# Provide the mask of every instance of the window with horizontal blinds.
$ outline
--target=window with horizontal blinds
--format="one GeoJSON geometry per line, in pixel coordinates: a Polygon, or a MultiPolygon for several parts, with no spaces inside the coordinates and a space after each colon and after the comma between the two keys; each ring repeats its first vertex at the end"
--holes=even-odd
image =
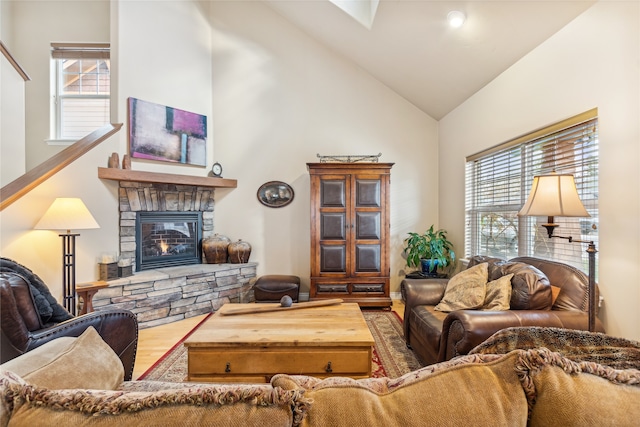
{"type": "Polygon", "coordinates": [[[466,164],[466,188],[465,209],[466,213],[465,252],[467,257],[479,254],[509,259],[516,256],[533,256],[567,263],[587,272],[588,259],[585,246],[562,239],[549,239],[544,228],[539,225],[547,222],[547,217],[518,217],[517,213],[526,201],[534,176],[553,172],[573,174],[580,197],[591,218],[555,217],[555,222],[561,224],[554,233],[564,236],[572,236],[576,239],[594,241],[597,246],[598,234],[598,125],[596,109],[563,122],[518,138],[516,143],[510,141],[485,152],[469,157],[466,164]]]}
{"type": "Polygon", "coordinates": [[[110,49],[108,43],[51,43],[51,53],[53,64],[52,71],[54,75],[52,79],[55,83],[52,89],[52,114],[54,115],[52,133],[52,139],[73,141],[80,139],[100,127],[110,122],[110,49]]]}

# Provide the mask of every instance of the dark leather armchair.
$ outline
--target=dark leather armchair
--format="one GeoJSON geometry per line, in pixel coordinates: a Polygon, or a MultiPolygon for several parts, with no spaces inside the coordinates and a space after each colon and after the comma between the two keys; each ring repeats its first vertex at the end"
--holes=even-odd
{"type": "Polygon", "coordinates": [[[1,362],[3,363],[59,337],[78,337],[90,326],[94,327],[103,340],[111,347],[121,360],[125,371],[125,380],[131,380],[133,374],[138,338],[138,325],[136,315],[127,310],[115,309],[101,310],[77,317],[73,317],[61,306],[57,304],[40,278],[27,268],[9,259],[2,258],[0,264],[0,310],[1,332],[1,362]],[[43,304],[48,307],[43,310],[43,304]]]}
{"type": "MultiPolygon", "coordinates": [[[[551,327],[584,330],[588,330],[588,280],[585,274],[573,267],[562,263],[530,257],[519,257],[508,261],[528,264],[543,272],[551,285],[559,289],[559,293],[553,305],[546,309],[513,309],[505,311],[460,310],[449,313],[438,311],[434,309],[443,297],[448,280],[444,279],[405,279],[402,283],[401,291],[405,300],[404,325],[405,341],[425,364],[432,364],[452,359],[454,357],[466,354],[496,332],[509,327],[530,326],[551,327]]],[[[496,264],[507,261],[493,258],[474,257],[470,265],[485,262],[496,264]]],[[[601,322],[596,318],[596,331],[601,332],[605,331],[601,322]]]]}

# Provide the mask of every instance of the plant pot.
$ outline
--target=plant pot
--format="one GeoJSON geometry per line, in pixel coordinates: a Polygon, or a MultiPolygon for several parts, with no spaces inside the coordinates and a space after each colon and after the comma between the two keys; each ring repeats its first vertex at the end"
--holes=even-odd
{"type": "Polygon", "coordinates": [[[422,273],[427,276],[432,277],[437,277],[438,260],[425,259],[421,259],[421,265],[422,273]]]}

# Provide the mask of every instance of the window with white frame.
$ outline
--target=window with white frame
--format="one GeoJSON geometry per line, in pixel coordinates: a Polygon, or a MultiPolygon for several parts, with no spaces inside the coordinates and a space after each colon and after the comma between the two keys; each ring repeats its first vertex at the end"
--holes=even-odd
{"type": "Polygon", "coordinates": [[[573,174],[580,198],[591,217],[583,218],[571,218],[555,217],[555,222],[561,225],[555,230],[556,235],[571,236],[577,239],[598,242],[598,126],[597,111],[595,109],[556,124],[500,145],[467,158],[466,167],[466,200],[465,253],[467,257],[479,254],[507,259],[518,256],[531,256],[565,262],[587,272],[588,257],[585,245],[570,242],[564,239],[549,239],[546,230],[539,225],[548,221],[546,217],[518,217],[517,214],[527,199],[534,176],[553,172],[573,174]]]}
{"type": "Polygon", "coordinates": [[[51,138],[55,140],[72,142],[82,138],[98,128],[110,122],[110,54],[109,44],[101,43],[86,43],[80,44],[52,43],[52,127],[51,138]]]}

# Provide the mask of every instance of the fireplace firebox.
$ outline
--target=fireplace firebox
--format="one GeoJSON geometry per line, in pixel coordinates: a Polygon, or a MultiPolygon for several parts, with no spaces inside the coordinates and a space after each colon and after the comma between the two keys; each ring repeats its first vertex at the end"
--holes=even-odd
{"type": "Polygon", "coordinates": [[[154,211],[152,212],[137,212],[136,217],[136,271],[174,266],[202,263],[201,241],[202,237],[202,212],[160,212],[154,211]]]}

